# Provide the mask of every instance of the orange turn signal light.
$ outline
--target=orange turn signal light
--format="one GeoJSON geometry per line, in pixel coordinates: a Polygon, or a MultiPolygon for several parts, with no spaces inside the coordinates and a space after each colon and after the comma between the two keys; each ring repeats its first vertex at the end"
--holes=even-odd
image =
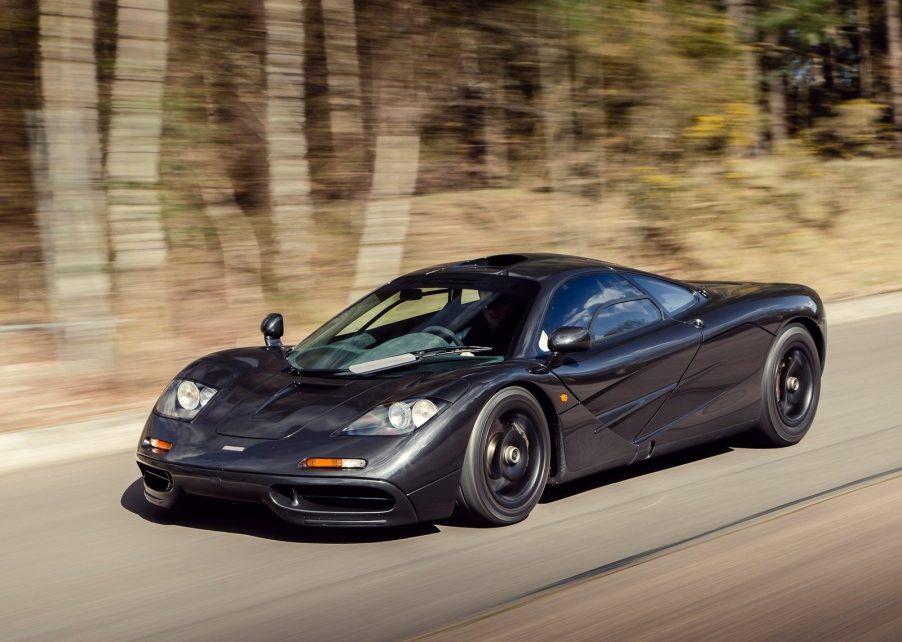
{"type": "Polygon", "coordinates": [[[298,467],[304,469],[361,469],[365,467],[367,463],[365,459],[353,458],[307,458],[299,462],[298,467]]]}
{"type": "Polygon", "coordinates": [[[561,393],[560,396],[560,401],[564,403],[568,401],[569,400],[569,396],[565,393],[561,393]]]}
{"type": "Polygon", "coordinates": [[[150,445],[154,452],[160,453],[164,453],[170,451],[174,445],[173,443],[167,441],[154,438],[150,438],[150,445]]]}

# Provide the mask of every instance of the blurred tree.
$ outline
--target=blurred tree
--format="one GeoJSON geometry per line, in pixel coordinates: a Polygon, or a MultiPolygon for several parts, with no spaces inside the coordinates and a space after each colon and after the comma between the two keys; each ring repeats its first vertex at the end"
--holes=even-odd
{"type": "Polygon", "coordinates": [[[492,88],[485,78],[491,75],[482,71],[489,65],[484,52],[480,52],[480,29],[474,22],[468,22],[458,27],[460,77],[458,102],[462,110],[463,139],[466,150],[465,168],[475,185],[481,186],[490,184],[505,173],[505,152],[496,148],[502,143],[503,131],[499,132],[499,119],[495,117],[492,88]],[[492,155],[490,159],[490,144],[492,155]]]}
{"type": "Polygon", "coordinates": [[[110,236],[115,266],[119,269],[141,269],[164,265],[166,258],[166,243],[161,220],[159,185],[159,158],[162,123],[162,99],[166,65],[168,17],[168,0],[119,0],[115,76],[112,92],[112,113],[108,140],[106,169],[110,216],[110,236]]]}
{"type": "Polygon", "coordinates": [[[760,118],[758,114],[759,88],[761,81],[756,50],[753,46],[755,39],[754,20],[752,14],[754,10],[753,0],[727,0],[727,12],[734,38],[741,48],[741,53],[746,83],[747,94],[744,101],[748,106],[750,112],[749,117],[754,124],[754,132],[746,148],[748,153],[755,155],[760,151],[760,136],[758,130],[760,118]]]}
{"type": "MultiPolygon", "coordinates": [[[[836,27],[843,22],[835,0],[796,0],[792,2],[781,0],[762,0],[756,22],[763,35],[764,61],[772,142],[779,147],[790,135],[789,118],[790,114],[787,93],[791,88],[804,100],[810,100],[810,86],[817,85],[820,95],[834,88],[833,42],[836,36],[836,27]]],[[[806,101],[802,106],[807,113],[811,109],[806,101]]]]}
{"type": "Polygon", "coordinates": [[[767,97],[771,143],[778,150],[784,147],[788,138],[786,115],[786,74],[779,44],[779,35],[773,31],[765,35],[765,42],[767,46],[765,58],[767,97]]]}
{"type": "Polygon", "coordinates": [[[40,85],[38,81],[38,19],[37,4],[29,0],[0,0],[0,82],[3,86],[3,94],[0,100],[0,179],[0,237],[16,241],[0,244],[0,304],[9,316],[33,306],[41,306],[46,300],[46,282],[43,271],[41,242],[35,210],[35,188],[29,156],[29,116],[40,107],[40,85]]]}
{"type": "Polygon", "coordinates": [[[579,24],[571,30],[571,51],[573,122],[575,157],[571,167],[571,181],[579,194],[600,202],[604,195],[607,178],[607,159],[605,145],[607,126],[604,104],[605,87],[602,54],[604,44],[595,32],[584,29],[585,22],[581,20],[579,24]]]}
{"type": "MultiPolygon", "coordinates": [[[[638,226],[677,236],[683,221],[674,204],[702,173],[717,174],[731,157],[757,154],[765,133],[777,147],[794,138],[824,155],[883,154],[889,103],[902,138],[900,85],[898,0],[416,0],[92,0],[95,50],[92,121],[71,140],[97,130],[101,145],[88,142],[84,158],[106,151],[106,194],[110,201],[109,239],[117,267],[142,263],[192,261],[190,246],[223,250],[205,263],[225,272],[229,290],[246,288],[259,301],[261,272],[282,284],[297,284],[296,270],[317,267],[362,236],[356,278],[359,289],[400,269],[413,194],[490,187],[509,187],[515,200],[534,191],[568,192],[567,203],[577,195],[597,200],[602,183],[610,197],[604,206],[618,207],[618,198],[637,214],[638,226]],[[157,220],[161,201],[166,208],[167,248],[157,220]],[[163,151],[153,142],[162,129],[163,151]],[[166,12],[171,23],[167,52],[166,12]]],[[[3,104],[0,210],[9,229],[28,231],[36,198],[50,194],[51,172],[35,173],[43,182],[34,185],[21,164],[27,133],[22,114],[38,107],[40,80],[35,72],[37,12],[26,0],[0,0],[4,81],[10,88],[3,104]]],[[[50,145],[46,161],[61,157],[50,145]]]]}
{"type": "Polygon", "coordinates": [[[321,0],[328,78],[330,131],[332,146],[330,179],[338,188],[337,193],[341,196],[356,196],[367,176],[366,165],[366,150],[364,141],[360,79],[360,70],[357,48],[357,25],[353,0],[321,0]]]}
{"type": "MultiPolygon", "coordinates": [[[[167,101],[170,105],[165,126],[170,152],[167,162],[174,170],[169,188],[199,210],[195,225],[203,222],[205,236],[211,226],[219,245],[225,299],[230,304],[248,302],[258,305],[262,297],[261,260],[256,231],[240,205],[239,189],[246,177],[239,169],[248,147],[241,120],[234,115],[239,103],[236,85],[243,68],[236,61],[240,42],[223,36],[230,33],[236,9],[215,0],[171,0],[170,54],[167,73],[169,82],[167,101]]],[[[181,257],[189,262],[195,259],[189,250],[181,257]]],[[[184,249],[176,244],[171,251],[184,249]]]]}
{"type": "Polygon", "coordinates": [[[105,228],[106,205],[101,180],[97,82],[94,49],[94,20],[92,0],[40,0],[40,23],[41,82],[44,110],[35,116],[32,128],[32,165],[39,197],[38,208],[51,308],[61,327],[58,355],[65,360],[106,362],[110,358],[109,285],[105,228]]]}
{"type": "Polygon", "coordinates": [[[871,98],[873,90],[873,76],[871,46],[870,9],[870,0],[857,0],[856,11],[857,28],[859,39],[859,72],[861,97],[871,98]]]}
{"type": "Polygon", "coordinates": [[[267,103],[266,108],[266,131],[269,159],[269,183],[276,254],[273,261],[280,288],[291,289],[299,284],[298,274],[308,274],[315,250],[314,223],[307,141],[305,133],[305,81],[304,72],[305,30],[302,0],[265,0],[267,39],[266,64],[267,103]]]}
{"type": "Polygon", "coordinates": [[[418,0],[393,0],[381,6],[381,22],[370,27],[380,33],[372,54],[378,57],[379,65],[374,68],[375,126],[376,136],[373,178],[366,210],[350,298],[355,299],[363,293],[391,279],[400,271],[411,210],[411,201],[419,171],[421,106],[419,100],[416,74],[423,7],[418,0]]]}
{"type": "Polygon", "coordinates": [[[33,186],[28,164],[29,147],[28,143],[27,114],[40,106],[40,87],[38,83],[38,48],[37,27],[38,21],[36,5],[28,0],[0,0],[0,76],[3,82],[4,94],[0,103],[0,175],[3,179],[0,183],[0,220],[30,226],[34,224],[32,214],[34,206],[33,186]]]}
{"type": "MultiPolygon", "coordinates": [[[[201,194],[206,214],[215,226],[221,249],[227,298],[228,303],[260,303],[263,296],[263,266],[257,232],[239,194],[239,186],[246,177],[240,172],[246,159],[241,152],[245,151],[242,139],[230,140],[226,136],[235,134],[237,123],[231,118],[230,107],[225,101],[229,97],[230,83],[223,82],[212,56],[220,53],[209,49],[206,53],[204,86],[207,103],[208,131],[213,143],[208,147],[202,148],[196,158],[201,194]]],[[[276,234],[276,248],[284,249],[298,233],[296,230],[288,230],[282,235],[276,234]]],[[[275,265],[279,265],[285,254],[281,253],[276,257],[275,265]]],[[[207,45],[216,41],[208,37],[207,45]]]]}
{"type": "Polygon", "coordinates": [[[897,152],[902,153],[902,32],[902,24],[900,24],[900,0],[886,0],[887,13],[888,53],[890,72],[890,85],[892,97],[892,105],[895,134],[895,141],[897,152]]]}
{"type": "Polygon", "coordinates": [[[422,129],[422,171],[418,179],[417,191],[427,193],[448,189],[508,186],[511,178],[509,115],[519,109],[517,94],[507,72],[520,32],[520,23],[511,18],[518,6],[479,2],[475,0],[456,0],[448,3],[427,2],[423,14],[423,29],[430,37],[419,55],[418,66],[422,129]]]}
{"type": "Polygon", "coordinates": [[[537,6],[536,15],[537,22],[538,62],[545,157],[550,189],[555,192],[563,192],[568,184],[574,147],[572,85],[570,61],[568,53],[568,32],[566,11],[553,3],[549,6],[537,6]]]}
{"type": "Polygon", "coordinates": [[[510,168],[508,154],[508,133],[507,120],[508,92],[504,70],[504,41],[499,39],[499,26],[493,23],[473,26],[475,60],[470,60],[471,68],[478,78],[478,96],[481,100],[481,118],[483,129],[481,142],[484,146],[482,158],[484,170],[483,181],[487,186],[496,187],[508,186],[510,178],[510,168]]]}

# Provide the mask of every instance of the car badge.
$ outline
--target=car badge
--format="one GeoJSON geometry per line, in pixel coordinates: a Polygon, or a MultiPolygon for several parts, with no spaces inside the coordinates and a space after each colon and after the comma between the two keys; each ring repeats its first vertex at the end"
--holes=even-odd
{"type": "Polygon", "coordinates": [[[243,452],[245,449],[245,447],[239,446],[227,445],[222,446],[222,450],[237,452],[243,452]]]}

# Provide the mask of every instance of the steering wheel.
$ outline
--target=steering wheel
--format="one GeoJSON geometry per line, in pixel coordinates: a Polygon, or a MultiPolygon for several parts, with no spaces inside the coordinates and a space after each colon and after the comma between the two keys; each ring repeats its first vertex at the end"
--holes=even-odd
{"type": "Polygon", "coordinates": [[[434,334],[448,341],[450,345],[456,346],[460,346],[462,345],[456,334],[453,331],[446,327],[437,325],[431,325],[419,331],[421,332],[434,334]]]}

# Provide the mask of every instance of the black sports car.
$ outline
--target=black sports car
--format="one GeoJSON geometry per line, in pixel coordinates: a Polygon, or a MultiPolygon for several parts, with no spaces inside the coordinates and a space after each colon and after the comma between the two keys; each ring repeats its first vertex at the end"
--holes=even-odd
{"type": "Polygon", "coordinates": [[[137,453],[148,501],[168,508],[183,494],[263,502],[284,519],[303,525],[394,525],[447,518],[457,506],[478,521],[495,526],[525,519],[548,484],[556,484],[753,428],[769,444],[784,446],[798,442],[808,431],[817,409],[827,330],[822,302],[814,291],[801,285],[720,282],[684,283],[590,259],[547,254],[511,254],[440,265],[403,275],[353,304],[293,348],[281,345],[283,317],[271,313],[262,324],[265,346],[229,350],[205,356],[182,370],[164,391],[144,427],[137,453]]]}

